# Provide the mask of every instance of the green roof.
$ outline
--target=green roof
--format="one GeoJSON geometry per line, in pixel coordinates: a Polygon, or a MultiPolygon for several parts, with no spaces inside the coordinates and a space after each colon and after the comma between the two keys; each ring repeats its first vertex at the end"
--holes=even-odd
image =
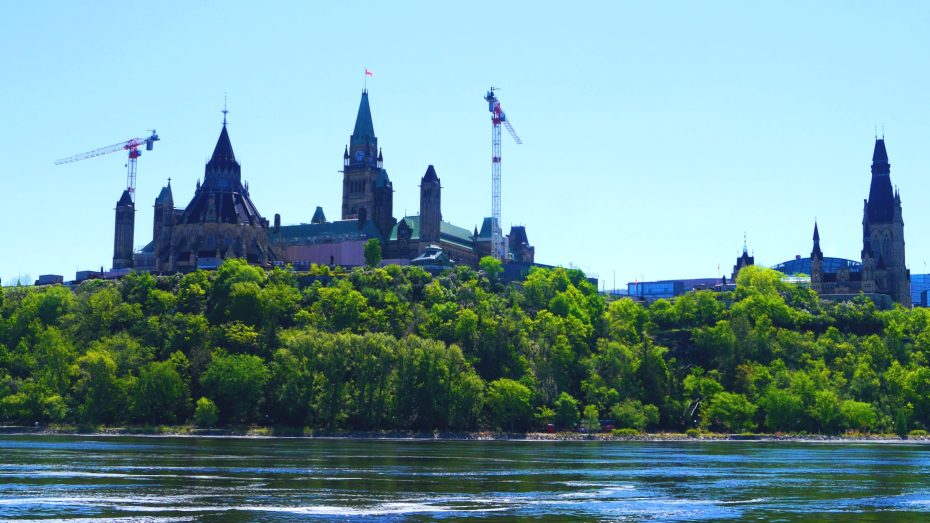
{"type": "MultiPolygon", "coordinates": [[[[473,247],[473,234],[468,230],[441,220],[440,229],[440,241],[445,242],[467,248],[473,247]]],[[[420,236],[420,216],[406,216],[402,219],[412,229],[411,240],[419,240],[420,236]]],[[[397,228],[400,222],[391,230],[390,240],[397,240],[397,228]]]]}

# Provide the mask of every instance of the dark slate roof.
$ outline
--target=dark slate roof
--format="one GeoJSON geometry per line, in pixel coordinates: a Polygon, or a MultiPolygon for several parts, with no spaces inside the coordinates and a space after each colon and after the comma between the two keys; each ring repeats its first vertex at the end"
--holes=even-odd
{"type": "Polygon", "coordinates": [[[894,216],[894,207],[895,201],[893,189],[890,180],[890,167],[885,146],[883,139],[877,139],[873,153],[872,176],[867,206],[867,216],[870,223],[886,223],[891,222],[894,216]]]}
{"type": "Polygon", "coordinates": [[[411,265],[430,266],[437,266],[442,267],[454,265],[454,264],[441,248],[436,245],[429,245],[424,251],[415,258],[410,261],[411,265]]]}
{"type": "Polygon", "coordinates": [[[257,226],[264,225],[264,221],[250,198],[247,189],[241,185],[241,169],[235,158],[226,125],[222,129],[212,156],[205,169],[205,179],[179,218],[179,223],[187,224],[202,223],[231,223],[257,226]]]}
{"type": "Polygon", "coordinates": [[[128,189],[123,191],[123,192],[120,198],[117,203],[117,207],[129,206],[133,206],[133,202],[128,189]]]}
{"type": "Polygon", "coordinates": [[[492,234],[492,217],[484,217],[480,230],[478,234],[478,241],[490,241],[492,234]]]}
{"type": "Polygon", "coordinates": [[[287,245],[297,245],[331,243],[353,240],[362,240],[370,238],[380,238],[380,235],[373,221],[367,220],[360,230],[358,226],[358,220],[338,220],[340,221],[281,226],[277,233],[273,231],[269,234],[273,241],[281,240],[287,245]]]}
{"type": "Polygon", "coordinates": [[[429,165],[426,172],[422,178],[420,182],[432,182],[439,183],[439,179],[437,175],[433,165],[429,165]]]}
{"type": "Polygon", "coordinates": [[[525,226],[512,226],[510,231],[509,238],[509,244],[512,246],[517,246],[523,244],[529,245],[528,239],[526,233],[525,226]]]}
{"type": "Polygon", "coordinates": [[[224,124],[213,153],[208,165],[222,165],[237,164],[227,129],[225,124],[224,124]]]}
{"type": "Polygon", "coordinates": [[[262,225],[262,217],[249,197],[242,192],[210,191],[204,186],[201,191],[197,192],[185,209],[179,223],[191,224],[196,223],[228,223],[252,225],[262,225]]]}
{"type": "Polygon", "coordinates": [[[311,222],[313,224],[324,223],[327,221],[323,210],[321,206],[317,206],[315,211],[312,217],[311,222]]]}
{"type": "Polygon", "coordinates": [[[163,187],[160,192],[155,201],[156,204],[168,202],[173,202],[173,196],[171,188],[170,181],[169,181],[168,185],[163,187]]]}
{"type": "Polygon", "coordinates": [[[373,140],[375,136],[369,103],[367,89],[362,94],[360,104],[354,129],[351,139],[351,144],[364,143],[368,143],[373,140]]]}
{"type": "MultiPolygon", "coordinates": [[[[440,241],[457,245],[466,248],[473,248],[473,238],[472,233],[465,229],[441,220],[440,225],[440,241]]],[[[420,216],[409,216],[401,219],[398,223],[392,230],[390,240],[397,240],[397,230],[401,223],[405,223],[412,231],[411,238],[412,241],[418,241],[420,237],[420,216]]]]}

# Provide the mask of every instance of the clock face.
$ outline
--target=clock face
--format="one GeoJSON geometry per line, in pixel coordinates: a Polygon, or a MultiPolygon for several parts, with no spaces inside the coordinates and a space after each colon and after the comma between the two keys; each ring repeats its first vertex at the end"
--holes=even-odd
{"type": "Polygon", "coordinates": [[[365,155],[364,151],[360,150],[359,150],[355,152],[355,158],[357,161],[361,161],[363,160],[365,155]]]}

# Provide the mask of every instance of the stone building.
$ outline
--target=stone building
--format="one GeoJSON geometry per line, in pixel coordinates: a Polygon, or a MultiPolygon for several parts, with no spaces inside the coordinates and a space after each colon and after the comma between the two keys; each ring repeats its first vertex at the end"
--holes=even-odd
{"type": "Polygon", "coordinates": [[[884,295],[906,307],[911,307],[910,272],[906,267],[901,200],[899,192],[893,189],[890,178],[890,165],[883,137],[875,141],[871,170],[872,175],[868,199],[864,200],[862,227],[863,231],[862,264],[860,271],[851,271],[846,267],[833,272],[824,272],[823,267],[824,256],[820,246],[819,227],[815,222],[811,258],[811,287],[822,295],[849,295],[861,292],[871,295],[884,295]]]}
{"type": "MultiPolygon", "coordinates": [[[[406,264],[428,251],[452,264],[461,263],[476,266],[481,256],[490,254],[490,235],[484,242],[478,233],[442,220],[442,186],[436,168],[430,164],[420,180],[419,214],[397,219],[393,217],[394,186],[383,163],[383,153],[374,131],[368,92],[363,91],[353,131],[343,154],[343,186],[341,220],[329,222],[319,206],[310,223],[283,226],[275,225],[271,230],[271,239],[284,262],[304,267],[309,264],[361,265],[364,261],[364,243],[373,238],[381,240],[384,262],[406,264]]],[[[528,241],[524,226],[512,228],[511,235],[515,237],[512,260],[529,264],[534,262],[535,250],[528,241]]]]}
{"type": "Polygon", "coordinates": [[[161,191],[155,202],[154,210],[153,241],[143,249],[138,257],[140,268],[163,272],[186,271],[202,268],[215,268],[227,258],[243,258],[252,264],[267,266],[278,259],[268,239],[268,221],[262,217],[250,198],[248,183],[242,185],[240,164],[236,161],[225,120],[212,156],[206,165],[203,183],[197,182],[194,196],[184,209],[175,209],[170,181],[161,191]]]}

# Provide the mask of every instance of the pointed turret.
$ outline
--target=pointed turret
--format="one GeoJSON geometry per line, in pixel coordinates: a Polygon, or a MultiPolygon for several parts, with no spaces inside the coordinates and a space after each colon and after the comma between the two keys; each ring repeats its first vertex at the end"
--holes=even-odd
{"type": "Polygon", "coordinates": [[[310,223],[317,224],[324,223],[327,221],[323,210],[321,206],[317,206],[310,223]]]}
{"type": "Polygon", "coordinates": [[[429,165],[427,170],[421,180],[420,207],[420,238],[421,242],[436,243],[440,241],[441,223],[441,187],[440,182],[433,165],[429,165]]]}
{"type": "Polygon", "coordinates": [[[812,260],[816,259],[823,260],[823,255],[820,245],[820,239],[818,227],[816,220],[815,224],[813,236],[813,247],[811,255],[812,260]]]}
{"type": "Polygon", "coordinates": [[[894,218],[894,193],[890,179],[890,166],[884,140],[880,137],[875,143],[871,168],[872,176],[867,206],[868,208],[867,217],[870,223],[888,223],[894,218]]]}

